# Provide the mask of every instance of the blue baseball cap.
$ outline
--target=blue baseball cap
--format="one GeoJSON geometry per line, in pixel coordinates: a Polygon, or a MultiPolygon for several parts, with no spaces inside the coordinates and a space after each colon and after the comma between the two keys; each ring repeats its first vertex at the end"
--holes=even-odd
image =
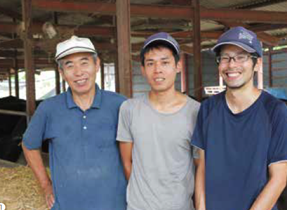
{"type": "Polygon", "coordinates": [[[178,56],[180,56],[180,48],[178,42],[171,36],[168,33],[164,32],[161,32],[154,34],[147,38],[145,41],[140,54],[142,58],[144,56],[143,53],[144,51],[150,44],[158,41],[159,42],[164,42],[173,48],[178,56]]]}
{"type": "Polygon", "coordinates": [[[241,48],[249,53],[257,53],[259,57],[262,57],[263,53],[261,44],[257,37],[257,35],[253,32],[244,28],[244,27],[239,26],[231,29],[222,34],[218,40],[217,44],[211,49],[215,52],[217,52],[220,50],[221,46],[229,44],[231,45],[235,45],[241,48]]]}

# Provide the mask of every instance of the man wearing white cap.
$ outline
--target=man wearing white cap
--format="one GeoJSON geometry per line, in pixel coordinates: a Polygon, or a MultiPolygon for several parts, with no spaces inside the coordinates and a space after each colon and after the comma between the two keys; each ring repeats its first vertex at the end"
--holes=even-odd
{"type": "Polygon", "coordinates": [[[41,103],[37,109],[24,135],[23,142],[23,148],[27,161],[32,169],[44,192],[48,207],[54,210],[126,210],[126,205],[125,198],[126,182],[124,176],[116,141],[116,134],[118,118],[118,111],[121,104],[125,99],[123,96],[112,92],[102,90],[95,84],[96,74],[100,67],[100,62],[95,49],[92,43],[89,39],[74,36],[69,39],[58,44],[55,58],[59,66],[59,71],[62,76],[69,85],[69,91],[48,99],[41,103]],[[44,167],[40,152],[41,145],[44,140],[49,140],[49,147],[51,179],[48,176],[44,167]]]}
{"type": "Polygon", "coordinates": [[[229,30],[222,35],[213,49],[216,54],[219,72],[225,82],[227,90],[202,102],[198,117],[197,123],[191,143],[201,149],[200,153],[205,162],[205,174],[201,173],[202,180],[200,189],[206,190],[206,210],[277,210],[276,201],[286,185],[287,173],[287,109],[286,105],[263,90],[258,89],[253,82],[254,74],[262,63],[263,51],[260,43],[255,33],[242,27],[236,27],[229,30]]]}

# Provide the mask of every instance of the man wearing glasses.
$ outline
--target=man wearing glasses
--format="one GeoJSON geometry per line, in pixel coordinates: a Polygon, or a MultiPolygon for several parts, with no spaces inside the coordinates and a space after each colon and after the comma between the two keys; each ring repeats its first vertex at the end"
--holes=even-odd
{"type": "Polygon", "coordinates": [[[202,200],[206,199],[206,209],[211,210],[277,210],[276,202],[286,185],[287,171],[287,108],[283,103],[266,92],[255,87],[253,80],[254,74],[262,63],[262,48],[256,34],[242,27],[235,27],[224,33],[219,39],[213,50],[216,54],[219,72],[227,87],[226,91],[212,97],[201,104],[197,122],[191,144],[201,149],[200,153],[201,159],[205,161],[205,173],[202,169],[201,182],[197,189],[201,191],[202,200]]]}

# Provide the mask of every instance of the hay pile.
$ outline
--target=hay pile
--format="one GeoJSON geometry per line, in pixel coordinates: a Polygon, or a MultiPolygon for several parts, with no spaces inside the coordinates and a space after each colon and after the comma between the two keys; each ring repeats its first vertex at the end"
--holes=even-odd
{"type": "Polygon", "coordinates": [[[32,171],[29,167],[19,166],[21,167],[9,168],[0,168],[0,202],[6,204],[6,210],[48,210],[45,201],[42,191],[37,181],[33,175],[32,171]]]}

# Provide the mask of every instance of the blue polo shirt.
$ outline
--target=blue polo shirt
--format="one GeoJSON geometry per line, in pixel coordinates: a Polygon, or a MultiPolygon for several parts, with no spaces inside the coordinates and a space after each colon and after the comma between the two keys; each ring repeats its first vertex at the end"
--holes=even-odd
{"type": "Polygon", "coordinates": [[[96,95],[90,109],[83,111],[77,106],[73,100],[71,90],[57,96],[48,99],[42,102],[37,109],[24,135],[23,141],[25,146],[31,150],[41,148],[43,140],[49,140],[50,168],[56,201],[53,210],[126,210],[126,204],[125,200],[126,192],[126,183],[120,158],[118,147],[116,141],[116,135],[118,119],[118,113],[121,103],[126,99],[122,96],[112,92],[100,90],[96,84],[96,95]]]}
{"type": "MultiPolygon", "coordinates": [[[[242,112],[237,114],[233,114],[228,107],[225,98],[225,91],[204,101],[201,105],[196,126],[191,143],[205,151],[205,168],[206,206],[208,210],[249,210],[252,205],[267,183],[268,181],[268,167],[272,164],[287,160],[287,109],[286,105],[266,92],[262,91],[261,95],[252,105],[242,112]]],[[[277,210],[276,205],[271,210],[277,210]]]]}

